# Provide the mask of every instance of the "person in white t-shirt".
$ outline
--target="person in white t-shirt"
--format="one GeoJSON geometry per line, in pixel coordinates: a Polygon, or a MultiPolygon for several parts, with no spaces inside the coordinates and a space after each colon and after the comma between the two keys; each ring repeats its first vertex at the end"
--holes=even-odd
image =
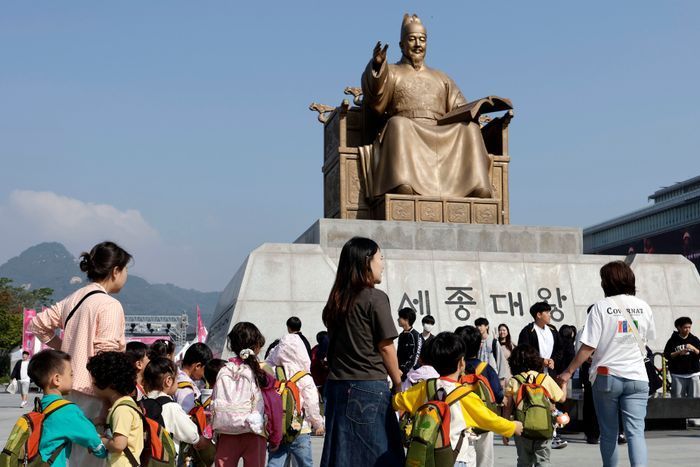
{"type": "Polygon", "coordinates": [[[11,378],[16,379],[21,396],[21,402],[20,407],[23,408],[28,404],[28,392],[30,383],[30,379],[28,373],[28,367],[30,354],[25,350],[22,354],[22,360],[17,361],[11,374],[11,378]]]}
{"type": "Polygon", "coordinates": [[[601,284],[606,298],[596,302],[587,317],[580,339],[581,346],[574,360],[558,378],[561,384],[566,383],[578,367],[592,355],[590,374],[594,402],[601,432],[600,448],[604,466],[617,466],[618,411],[622,412],[623,424],[628,443],[628,451],[632,466],[647,466],[647,451],[644,435],[646,409],[649,385],[643,356],[640,347],[648,340],[655,338],[655,326],[652,311],[646,302],[636,297],[635,277],[631,268],[624,261],[615,261],[605,265],[600,269],[601,284]]]}

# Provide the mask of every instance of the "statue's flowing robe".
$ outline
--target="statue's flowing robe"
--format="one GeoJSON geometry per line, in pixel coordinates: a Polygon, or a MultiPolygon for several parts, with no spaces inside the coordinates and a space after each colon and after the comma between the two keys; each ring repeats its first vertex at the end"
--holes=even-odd
{"type": "Polygon", "coordinates": [[[491,197],[490,161],[478,123],[470,122],[437,125],[437,119],[455,108],[468,103],[456,85],[445,73],[424,66],[417,71],[405,59],[396,64],[383,64],[379,72],[373,71],[371,61],[362,76],[363,103],[378,114],[390,117],[373,146],[365,171],[370,178],[369,187],[373,198],[394,191],[399,185],[408,185],[417,193],[425,196],[456,197],[491,197]]]}

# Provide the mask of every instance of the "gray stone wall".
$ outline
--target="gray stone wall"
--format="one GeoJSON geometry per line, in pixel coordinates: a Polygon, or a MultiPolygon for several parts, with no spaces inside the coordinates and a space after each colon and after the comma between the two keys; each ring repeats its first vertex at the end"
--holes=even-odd
{"type": "MultiPolygon", "coordinates": [[[[604,296],[600,287],[599,269],[606,262],[625,258],[596,255],[427,250],[390,248],[380,239],[386,261],[384,280],[378,287],[388,293],[393,311],[405,306],[413,306],[419,315],[432,314],[436,319],[436,331],[451,330],[460,325],[473,323],[475,318],[485,316],[494,330],[499,323],[507,323],[515,336],[530,321],[529,308],[533,303],[545,299],[555,307],[553,315],[555,325],[572,324],[579,328],[585,320],[587,306],[604,296]]],[[[322,330],[321,313],[334,279],[340,247],[347,239],[347,233],[326,234],[325,247],[318,244],[265,244],[253,251],[222,294],[210,330],[209,342],[217,353],[227,356],[226,335],[236,321],[251,321],[261,329],[269,343],[286,333],[285,322],[289,316],[301,317],[304,333],[313,344],[316,332],[322,330]]],[[[694,265],[679,255],[637,255],[631,264],[637,278],[638,296],[647,301],[654,311],[658,338],[649,344],[655,350],[661,350],[673,330],[673,320],[685,314],[700,323],[700,278],[694,265]]]]}

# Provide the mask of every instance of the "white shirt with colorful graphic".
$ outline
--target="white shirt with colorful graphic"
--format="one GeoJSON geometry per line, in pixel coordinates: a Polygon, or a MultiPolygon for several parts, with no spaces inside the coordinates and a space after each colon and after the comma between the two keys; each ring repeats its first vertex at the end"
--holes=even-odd
{"type": "Polygon", "coordinates": [[[638,329],[639,335],[644,343],[656,337],[656,331],[652,311],[648,304],[635,296],[625,295],[614,296],[615,301],[608,297],[597,302],[589,313],[581,335],[580,342],[596,349],[593,355],[589,378],[593,384],[599,367],[607,368],[608,374],[637,381],[648,381],[644,360],[637,342],[624,313],[617,307],[616,302],[628,310],[638,329]]]}

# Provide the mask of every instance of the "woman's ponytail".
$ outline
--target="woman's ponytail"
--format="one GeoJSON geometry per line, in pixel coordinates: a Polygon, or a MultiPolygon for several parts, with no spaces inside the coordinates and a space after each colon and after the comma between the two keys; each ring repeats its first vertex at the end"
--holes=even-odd
{"type": "Polygon", "coordinates": [[[260,366],[257,356],[254,354],[243,360],[252,370],[259,388],[263,388],[267,387],[268,383],[267,374],[260,366]]]}

